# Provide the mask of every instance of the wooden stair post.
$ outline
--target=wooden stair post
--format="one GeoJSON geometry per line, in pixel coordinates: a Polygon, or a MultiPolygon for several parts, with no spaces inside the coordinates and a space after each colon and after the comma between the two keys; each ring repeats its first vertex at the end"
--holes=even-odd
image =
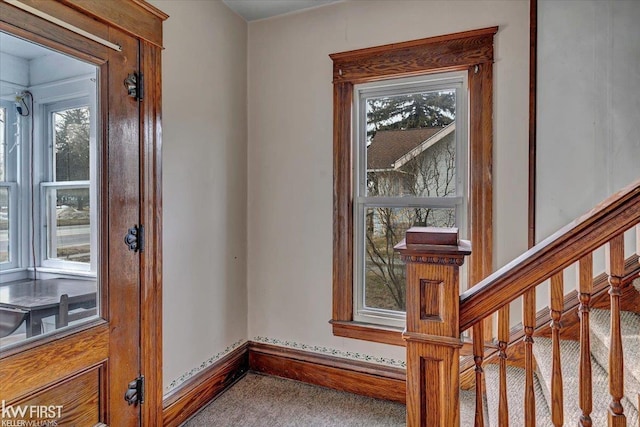
{"type": "Polygon", "coordinates": [[[459,267],[463,265],[465,256],[471,253],[471,243],[458,240],[458,230],[454,228],[413,227],[407,231],[405,239],[395,247],[406,264],[406,328],[403,334],[407,349],[407,427],[458,427],[460,422],[459,405],[459,354],[461,343],[459,325],[459,267]]]}

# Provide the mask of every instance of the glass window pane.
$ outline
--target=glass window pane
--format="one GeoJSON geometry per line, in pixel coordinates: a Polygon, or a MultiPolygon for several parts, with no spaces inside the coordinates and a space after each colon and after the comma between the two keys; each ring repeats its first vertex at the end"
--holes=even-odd
{"type": "Polygon", "coordinates": [[[406,287],[405,274],[405,266],[400,257],[392,248],[405,237],[406,231],[413,226],[455,227],[455,208],[404,208],[370,207],[365,210],[365,229],[364,284],[364,308],[384,309],[398,311],[406,311],[405,292],[406,287]]]}
{"type": "Polygon", "coordinates": [[[63,260],[89,264],[91,259],[91,244],[90,210],[89,189],[87,185],[87,188],[66,189],[51,187],[47,188],[47,224],[49,228],[49,238],[47,244],[47,258],[63,260]]]}
{"type": "Polygon", "coordinates": [[[97,120],[101,115],[99,97],[101,80],[95,65],[0,31],[0,53],[12,56],[17,59],[2,64],[9,74],[37,80],[31,91],[20,91],[16,85],[1,81],[3,97],[0,101],[0,271],[0,304],[7,308],[38,313],[29,328],[25,328],[27,322],[18,318],[13,322],[0,322],[0,352],[8,347],[35,340],[54,330],[84,322],[101,315],[99,308],[101,291],[99,256],[99,212],[102,189],[100,181],[102,163],[98,154],[103,145],[101,128],[97,120]],[[40,319],[43,307],[57,315],[40,319]],[[58,311],[68,313],[68,317],[58,315],[58,311]]]}
{"type": "Polygon", "coordinates": [[[9,225],[9,188],[0,188],[0,263],[6,262],[10,262],[9,243],[10,234],[9,225]]]}
{"type": "Polygon", "coordinates": [[[455,136],[455,110],[456,93],[455,89],[449,89],[400,95],[366,98],[367,135],[366,162],[367,196],[396,197],[406,196],[425,197],[443,197],[456,195],[455,158],[456,149],[455,136]]]}
{"type": "Polygon", "coordinates": [[[53,113],[55,144],[54,166],[55,174],[54,181],[82,181],[90,179],[90,120],[88,107],[82,107],[69,109],[53,113]]]}

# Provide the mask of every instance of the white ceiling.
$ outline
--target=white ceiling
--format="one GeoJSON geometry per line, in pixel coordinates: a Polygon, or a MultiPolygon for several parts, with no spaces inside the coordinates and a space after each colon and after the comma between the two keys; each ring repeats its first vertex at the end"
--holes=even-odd
{"type": "Polygon", "coordinates": [[[248,21],[252,21],[284,14],[304,9],[316,7],[344,0],[222,0],[225,4],[248,21]]]}
{"type": "Polygon", "coordinates": [[[52,53],[52,51],[48,49],[35,44],[13,36],[3,32],[0,32],[0,51],[24,59],[29,60],[52,53]]]}

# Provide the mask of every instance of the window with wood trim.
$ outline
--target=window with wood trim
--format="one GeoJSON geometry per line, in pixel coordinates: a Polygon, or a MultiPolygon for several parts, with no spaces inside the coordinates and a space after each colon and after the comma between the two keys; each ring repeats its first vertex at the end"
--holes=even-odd
{"type": "Polygon", "coordinates": [[[413,226],[457,227],[462,230],[461,237],[466,239],[466,161],[468,149],[466,102],[467,89],[466,72],[448,72],[354,85],[353,148],[354,180],[354,321],[400,327],[405,326],[406,294],[405,266],[393,247],[403,239],[406,231],[413,226]]]}
{"type": "MultiPolygon", "coordinates": [[[[426,218],[412,216],[397,227],[396,234],[401,234],[405,224],[457,225],[473,244],[473,254],[467,264],[469,283],[474,284],[489,274],[492,266],[492,90],[493,39],[498,27],[484,29],[329,55],[333,59],[334,109],[334,195],[333,306],[332,327],[335,335],[398,345],[402,345],[402,286],[397,286],[393,310],[377,310],[366,299],[366,242],[384,218],[376,218],[376,208],[381,202],[392,219],[397,219],[405,213],[432,214],[433,224],[426,218]],[[435,131],[434,135],[426,135],[423,142],[431,139],[433,143],[421,143],[394,161],[393,167],[383,168],[370,162],[385,161],[367,155],[376,133],[375,124],[357,124],[366,121],[366,113],[380,113],[385,105],[404,106],[395,96],[430,98],[441,105],[431,106],[441,116],[419,125],[397,124],[398,130],[418,127],[417,133],[435,131]],[[434,158],[437,146],[443,150],[454,150],[452,177],[459,184],[448,194],[413,193],[420,180],[401,179],[395,165],[411,166],[420,156],[434,158]],[[455,124],[455,112],[446,111],[451,100],[465,105],[456,105],[457,110],[468,118],[467,131],[450,132],[455,124]],[[392,185],[390,197],[377,198],[381,182],[392,185]],[[394,320],[378,322],[375,317],[384,317],[388,311],[394,320]],[[466,138],[452,137],[450,133],[463,133],[466,138]],[[402,208],[407,200],[409,209],[402,208]],[[410,154],[420,154],[415,160],[410,154]],[[439,131],[441,138],[434,139],[439,131]]],[[[379,118],[382,124],[378,130],[393,131],[397,119],[379,118]]],[[[378,134],[378,143],[389,136],[388,132],[378,134]]],[[[431,172],[443,172],[445,181],[447,171],[437,167],[431,172]]],[[[430,172],[426,167],[419,170],[430,172]]]]}

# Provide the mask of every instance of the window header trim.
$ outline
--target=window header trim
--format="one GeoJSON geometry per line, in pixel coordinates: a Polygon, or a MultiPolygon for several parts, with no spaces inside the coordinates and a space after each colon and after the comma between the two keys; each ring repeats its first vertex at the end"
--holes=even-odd
{"type": "Polygon", "coordinates": [[[487,28],[427,38],[332,54],[328,55],[333,61],[333,83],[348,82],[353,84],[363,82],[380,80],[385,78],[427,74],[431,70],[440,72],[466,69],[472,65],[493,62],[493,38],[498,31],[498,27],[487,28]]]}

